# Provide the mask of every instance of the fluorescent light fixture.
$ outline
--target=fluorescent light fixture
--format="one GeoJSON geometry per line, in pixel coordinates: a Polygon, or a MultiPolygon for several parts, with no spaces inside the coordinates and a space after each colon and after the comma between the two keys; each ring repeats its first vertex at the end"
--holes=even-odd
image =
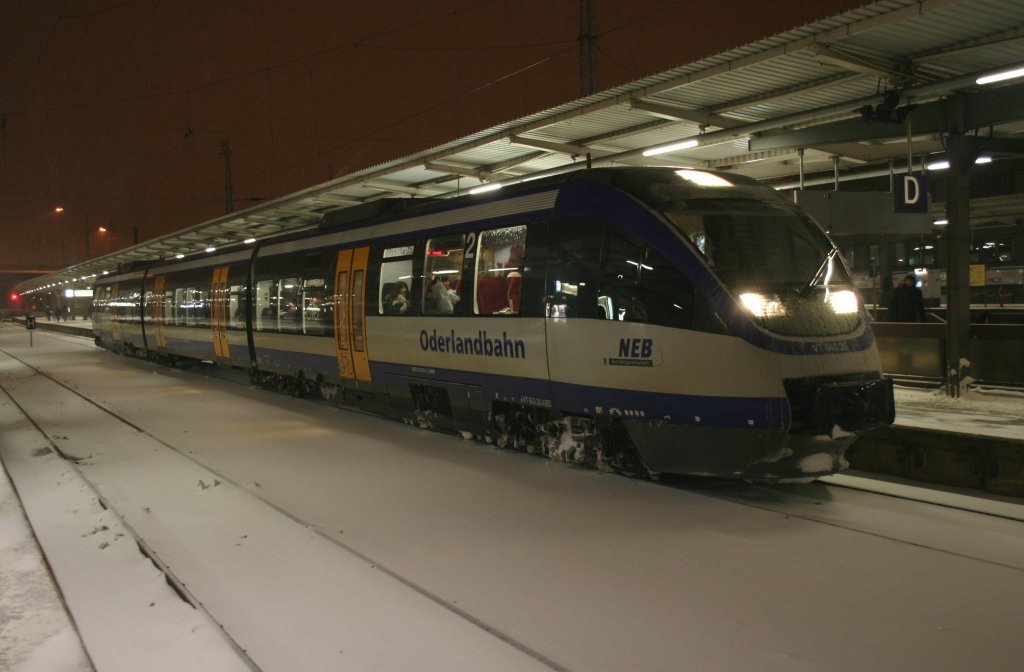
{"type": "Polygon", "coordinates": [[[720,176],[710,173],[698,170],[690,169],[683,169],[675,172],[680,177],[696,185],[710,187],[728,187],[733,186],[732,183],[720,176]]]}
{"type": "Polygon", "coordinates": [[[948,225],[948,221],[949,220],[945,219],[934,220],[933,225],[938,226],[943,226],[948,225]]]}
{"type": "Polygon", "coordinates": [[[667,145],[656,147],[643,151],[643,156],[648,157],[696,147],[699,143],[697,139],[691,139],[667,145]]]}
{"type": "Polygon", "coordinates": [[[503,185],[499,182],[492,183],[482,184],[469,190],[469,194],[475,195],[476,194],[484,193],[501,189],[503,185]]]}
{"type": "Polygon", "coordinates": [[[1021,67],[988,75],[979,78],[975,81],[979,85],[985,85],[998,82],[1021,77],[1024,77],[1024,67],[1021,67]]]}
{"type": "Polygon", "coordinates": [[[248,238],[243,241],[246,244],[252,244],[256,242],[256,238],[248,238]]]}
{"type": "MultiPolygon", "coordinates": [[[[950,165],[947,160],[934,162],[926,165],[926,169],[934,171],[949,169],[950,165]]],[[[989,156],[981,156],[976,159],[975,164],[976,165],[991,163],[993,159],[989,156]]]]}
{"type": "Polygon", "coordinates": [[[177,253],[175,256],[176,259],[182,259],[186,256],[182,253],[177,253]]]}
{"type": "Polygon", "coordinates": [[[215,252],[217,248],[214,246],[210,246],[206,248],[205,247],[205,252],[210,253],[211,253],[215,252]]]}

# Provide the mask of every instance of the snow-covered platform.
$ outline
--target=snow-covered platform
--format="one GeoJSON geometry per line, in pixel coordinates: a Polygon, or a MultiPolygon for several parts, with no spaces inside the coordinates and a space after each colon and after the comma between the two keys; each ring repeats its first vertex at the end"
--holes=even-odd
{"type": "MultiPolygon", "coordinates": [[[[95,349],[91,341],[39,331],[30,349],[23,327],[0,326],[0,450],[95,669],[428,670],[862,670],[1017,670],[1019,628],[1024,612],[1024,506],[1003,500],[994,515],[978,513],[963,494],[954,508],[821,484],[769,488],[734,484],[679,487],[586,471],[375,418],[155,366],[95,349]]],[[[0,668],[43,671],[17,649],[0,668]]],[[[19,598],[4,579],[3,603],[19,598]]],[[[6,656],[9,628],[1,621],[6,656]]]]}
{"type": "Polygon", "coordinates": [[[896,421],[893,427],[877,430],[860,439],[852,448],[848,458],[854,468],[874,473],[901,477],[923,482],[976,489],[995,494],[1024,498],[1024,392],[973,386],[960,399],[952,399],[941,391],[896,387],[896,421]]]}

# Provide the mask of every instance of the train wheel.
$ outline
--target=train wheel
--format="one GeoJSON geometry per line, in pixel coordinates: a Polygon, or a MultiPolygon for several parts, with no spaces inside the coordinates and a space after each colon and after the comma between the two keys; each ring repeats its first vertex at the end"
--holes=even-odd
{"type": "Polygon", "coordinates": [[[624,426],[619,421],[614,421],[599,428],[600,443],[598,449],[598,467],[604,470],[611,471],[628,477],[639,478],[651,478],[654,474],[644,464],[630,437],[624,426]]]}
{"type": "Polygon", "coordinates": [[[497,402],[492,405],[492,411],[490,415],[494,443],[499,447],[505,449],[517,450],[521,452],[542,453],[538,448],[536,440],[536,428],[528,410],[518,405],[497,402]]]}
{"type": "Polygon", "coordinates": [[[290,382],[292,382],[291,388],[289,391],[291,395],[297,398],[306,398],[308,395],[308,388],[306,376],[301,370],[290,382]]]}

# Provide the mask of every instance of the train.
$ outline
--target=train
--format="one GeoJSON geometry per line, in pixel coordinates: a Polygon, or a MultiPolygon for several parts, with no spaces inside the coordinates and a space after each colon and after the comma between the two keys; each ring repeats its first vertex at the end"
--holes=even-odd
{"type": "Polygon", "coordinates": [[[96,279],[92,311],[95,341],[102,348],[178,366],[203,362],[248,371],[253,383],[576,464],[636,476],[675,474],[746,480],[807,479],[844,469],[847,449],[863,432],[894,421],[893,384],[883,376],[868,315],[837,247],[814,221],[774,190],[741,176],[692,168],[586,168],[478,194],[441,199],[386,199],[325,211],[315,227],[188,258],[139,262],[96,279]]]}

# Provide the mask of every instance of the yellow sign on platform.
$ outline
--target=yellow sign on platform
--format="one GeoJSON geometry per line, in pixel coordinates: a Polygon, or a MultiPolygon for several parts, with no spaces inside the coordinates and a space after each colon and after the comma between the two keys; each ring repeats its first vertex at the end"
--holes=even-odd
{"type": "Polygon", "coordinates": [[[975,287],[982,287],[986,285],[986,266],[983,264],[972,264],[970,267],[970,286],[975,287]]]}

